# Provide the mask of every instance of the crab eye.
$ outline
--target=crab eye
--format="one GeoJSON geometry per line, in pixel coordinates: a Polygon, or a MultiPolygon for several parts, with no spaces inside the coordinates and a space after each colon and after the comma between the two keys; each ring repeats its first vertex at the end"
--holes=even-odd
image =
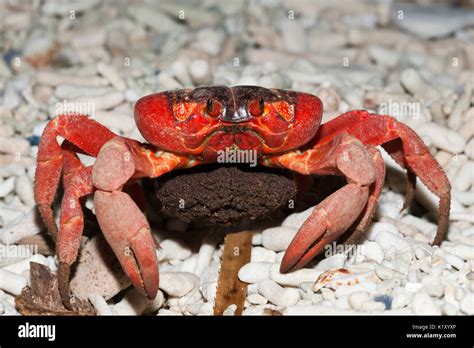
{"type": "Polygon", "coordinates": [[[261,98],[257,100],[252,100],[249,104],[248,108],[251,115],[255,117],[261,116],[264,112],[265,104],[263,98],[261,98]]]}
{"type": "Polygon", "coordinates": [[[216,117],[220,115],[222,110],[221,104],[219,102],[212,99],[207,100],[206,109],[207,114],[211,117],[216,117]]]}

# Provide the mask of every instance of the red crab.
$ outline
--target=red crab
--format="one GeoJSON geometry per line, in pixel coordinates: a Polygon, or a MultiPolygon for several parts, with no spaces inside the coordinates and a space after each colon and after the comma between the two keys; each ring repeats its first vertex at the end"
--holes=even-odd
{"type": "Polygon", "coordinates": [[[115,134],[90,118],[79,115],[61,115],[50,121],[45,129],[40,142],[35,180],[35,198],[40,212],[49,230],[56,239],[59,268],[60,291],[64,301],[69,306],[69,269],[77,258],[84,218],[79,198],[94,193],[94,206],[100,227],[126,273],[135,287],[152,299],[157,293],[159,277],[155,244],[146,219],[138,204],[136,180],[143,177],[155,178],[170,171],[216,161],[222,150],[255,151],[260,165],[285,168],[304,175],[343,175],[347,180],[347,184],[318,204],[292,241],[281,263],[281,271],[286,272],[303,267],[328,244],[344,235],[345,243],[353,241],[368,228],[383,186],[385,172],[384,163],[376,146],[382,145],[397,163],[407,169],[408,183],[404,209],[413,197],[416,175],[439,197],[439,222],[434,244],[439,244],[446,234],[450,204],[450,184],[445,174],[417,134],[407,126],[386,115],[371,114],[364,110],[351,111],[321,125],[323,107],[319,98],[306,93],[250,86],[233,87],[215,86],[158,93],[143,97],[136,102],[135,119],[140,132],[150,144],[144,144],[115,134]],[[64,195],[61,206],[59,234],[56,227],[51,206],[55,197],[62,172],[64,195]],[[75,153],[83,153],[97,158],[94,166],[84,167],[75,153]],[[57,136],[66,140],[59,146],[57,136]]]}

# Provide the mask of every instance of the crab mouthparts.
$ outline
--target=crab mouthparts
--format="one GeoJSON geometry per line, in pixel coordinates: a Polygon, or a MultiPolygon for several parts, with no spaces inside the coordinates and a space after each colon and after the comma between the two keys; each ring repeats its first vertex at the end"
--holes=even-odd
{"type": "Polygon", "coordinates": [[[227,110],[224,110],[224,113],[223,113],[221,118],[222,122],[227,123],[240,123],[249,121],[252,118],[245,108],[240,108],[235,112],[227,112],[227,110]]]}

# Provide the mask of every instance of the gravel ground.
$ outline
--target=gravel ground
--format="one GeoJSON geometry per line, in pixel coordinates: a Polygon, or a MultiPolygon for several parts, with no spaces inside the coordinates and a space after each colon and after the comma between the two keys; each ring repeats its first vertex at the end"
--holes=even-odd
{"type": "MultiPolygon", "coordinates": [[[[36,215],[32,184],[38,140],[48,119],[59,113],[73,111],[87,113],[117,133],[143,140],[133,123],[133,102],[141,96],[163,90],[209,84],[251,84],[304,91],[318,95],[325,105],[324,122],[348,110],[361,108],[394,116],[419,133],[446,172],[453,186],[451,220],[447,238],[439,248],[430,245],[437,227],[433,214],[438,200],[419,183],[414,206],[409,211],[399,212],[403,200],[404,182],[402,171],[389,158],[385,158],[389,170],[374,222],[367,233],[367,240],[357,249],[333,255],[304,269],[288,274],[279,274],[279,263],[289,242],[312,208],[288,216],[280,226],[272,226],[253,235],[252,261],[239,271],[240,280],[250,283],[244,314],[344,314],[365,313],[388,314],[474,314],[474,97],[473,90],[474,54],[474,15],[471,9],[420,9],[417,5],[393,3],[389,1],[231,1],[164,1],[158,6],[146,1],[120,1],[103,5],[97,0],[16,2],[0,1],[1,33],[0,92],[0,314],[18,314],[13,299],[29,281],[29,260],[43,263],[56,270],[56,257],[19,244],[44,230],[36,215]]],[[[99,256],[102,244],[99,237],[84,237],[82,254],[72,286],[77,295],[88,297],[99,314],[136,314],[181,315],[212,314],[222,247],[221,239],[212,231],[192,232],[184,221],[168,220],[164,229],[153,231],[162,248],[158,251],[161,275],[159,293],[155,301],[146,301],[99,256]],[[113,297],[123,290],[123,298],[113,297]]],[[[92,163],[90,158],[82,157],[85,163],[92,163]]]]}

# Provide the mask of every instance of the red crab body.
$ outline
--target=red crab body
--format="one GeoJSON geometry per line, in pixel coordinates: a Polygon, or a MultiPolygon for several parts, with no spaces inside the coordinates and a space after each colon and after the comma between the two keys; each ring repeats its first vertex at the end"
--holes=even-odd
{"type": "Polygon", "coordinates": [[[254,151],[260,165],[285,168],[306,175],[341,175],[346,177],[348,183],[316,206],[291,243],[281,263],[282,273],[302,267],[318,254],[325,246],[344,235],[345,242],[355,242],[370,224],[384,182],[385,166],[376,146],[382,145],[401,166],[407,169],[408,181],[405,208],[413,197],[416,175],[440,198],[438,231],[434,243],[439,244],[444,237],[447,229],[450,200],[450,184],[445,174],[422,141],[412,129],[388,116],[371,114],[365,111],[350,111],[321,126],[322,106],[320,99],[310,94],[251,86],[224,87],[217,86],[158,93],[141,98],[135,105],[135,117],[138,128],[149,144],[142,144],[134,140],[118,136],[93,120],[80,115],[61,115],[50,121],[45,129],[39,146],[38,165],[35,178],[35,198],[46,225],[56,239],[59,267],[60,290],[64,301],[68,305],[68,280],[70,267],[77,257],[83,225],[83,217],[79,198],[94,193],[95,212],[101,229],[135,287],[152,298],[158,290],[158,263],[149,225],[137,204],[135,181],[142,177],[156,177],[173,170],[218,161],[221,151],[254,151]],[[62,203],[59,233],[55,224],[51,207],[62,172],[65,192],[62,203]],[[75,152],[85,153],[98,158],[92,167],[83,167],[75,152]],[[59,134],[66,140],[60,146],[56,139],[59,134]]]}

